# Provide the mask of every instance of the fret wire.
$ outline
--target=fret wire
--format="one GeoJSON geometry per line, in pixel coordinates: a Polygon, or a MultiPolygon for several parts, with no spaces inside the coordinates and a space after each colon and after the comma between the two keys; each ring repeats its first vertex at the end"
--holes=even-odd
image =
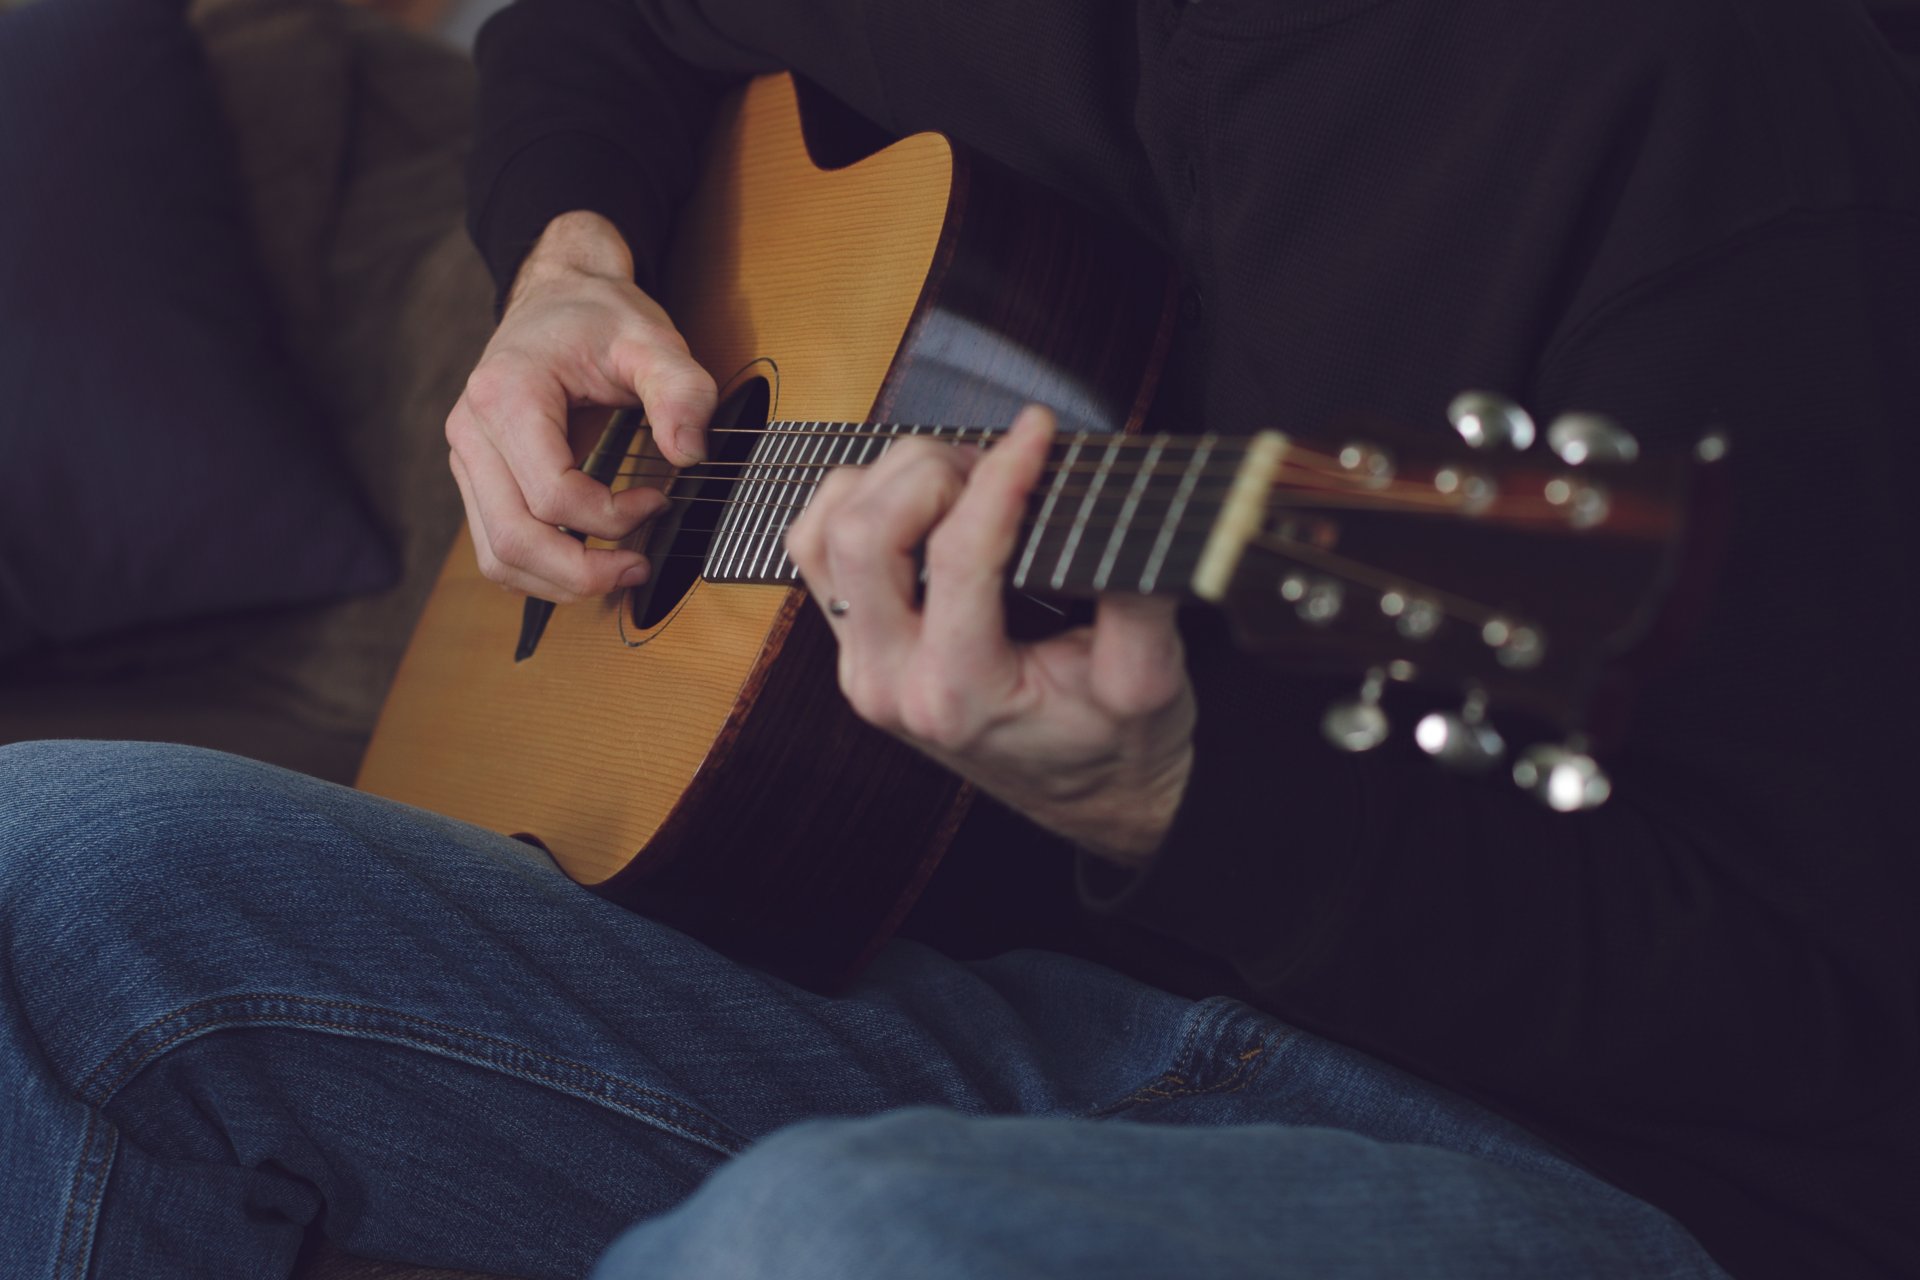
{"type": "Polygon", "coordinates": [[[812,486],[803,478],[820,450],[826,443],[823,432],[817,432],[809,438],[797,442],[799,465],[791,469],[789,478],[777,489],[776,496],[785,508],[774,514],[769,523],[772,541],[757,554],[750,571],[757,574],[764,558],[774,576],[778,576],[780,562],[785,558],[784,535],[790,527],[794,512],[805,507],[805,501],[794,502],[797,493],[810,491],[812,486]]]}
{"type": "Polygon", "coordinates": [[[1151,594],[1156,584],[1176,527],[1197,481],[1196,467],[1203,466],[1214,438],[1209,434],[1203,438],[1203,447],[1197,451],[1183,475],[1180,489],[1164,521],[1141,581],[1141,592],[1151,594]]]}
{"type": "Polygon", "coordinates": [[[1075,438],[1067,452],[1063,467],[1050,487],[1042,509],[1024,548],[1023,554],[1013,578],[1014,585],[1018,588],[1025,588],[1028,573],[1039,546],[1040,541],[1058,498],[1058,492],[1081,447],[1082,439],[1075,438]]]}
{"type": "Polygon", "coordinates": [[[776,513],[769,522],[766,543],[756,554],[751,571],[759,575],[763,561],[773,576],[778,576],[778,565],[785,553],[784,536],[792,521],[795,512],[803,508],[815,485],[804,478],[819,450],[828,444],[824,430],[814,432],[808,439],[794,441],[798,466],[791,468],[788,480],[775,491],[786,509],[776,513]],[[803,495],[798,502],[793,501],[797,495],[803,495]]]}
{"type": "MultiPolygon", "coordinates": [[[[741,507],[733,501],[735,494],[731,493],[726,498],[698,499],[689,496],[683,501],[707,500],[721,502],[726,509],[722,511],[717,521],[715,534],[705,553],[706,560],[705,571],[710,577],[723,578],[726,552],[732,541],[739,522],[745,518],[741,507]]],[[[736,478],[736,487],[744,487],[744,474],[736,478]]],[[[701,469],[711,469],[713,463],[702,463],[701,469]]]]}
{"type": "Polygon", "coordinates": [[[754,522],[744,550],[739,576],[750,579],[759,577],[771,530],[785,517],[785,479],[796,470],[797,453],[809,442],[808,423],[801,423],[799,431],[781,436],[773,442],[768,468],[762,472],[762,493],[764,497],[759,515],[754,522]]]}
{"type": "MultiPolygon", "coordinates": [[[[778,447],[779,437],[763,432],[750,450],[747,462],[738,480],[738,491],[728,497],[744,499],[732,513],[729,536],[719,551],[716,576],[727,578],[741,576],[744,552],[749,543],[751,522],[757,513],[755,509],[759,504],[759,478],[765,474],[765,458],[778,447]]],[[[730,435],[737,429],[721,429],[730,435]]]]}
{"type": "MultiPolygon", "coordinates": [[[[834,454],[836,450],[850,446],[845,439],[829,440],[827,432],[820,432],[820,438],[824,447],[823,462],[811,469],[814,474],[799,481],[803,496],[798,508],[803,509],[810,500],[826,470],[835,464],[834,454]]],[[[797,568],[791,564],[783,535],[780,555],[775,567],[776,576],[797,577],[797,568]]],[[[789,518],[785,529],[790,531],[792,522],[789,518]]]]}
{"type": "Polygon", "coordinates": [[[743,576],[756,579],[764,574],[763,566],[774,560],[778,545],[779,530],[787,518],[789,477],[801,469],[802,456],[809,445],[818,443],[821,434],[813,428],[826,424],[802,423],[800,431],[786,438],[773,468],[768,472],[766,493],[771,501],[780,505],[781,510],[768,510],[766,519],[758,523],[750,546],[743,576]]]}
{"type": "Polygon", "coordinates": [[[1129,492],[1095,575],[1093,584],[1095,591],[1105,588],[1128,528],[1154,472],[1159,448],[1150,450],[1129,492]]]}
{"type": "Polygon", "coordinates": [[[728,576],[739,578],[748,577],[747,571],[761,527],[771,514],[765,509],[771,505],[770,479],[782,461],[781,450],[789,446],[797,432],[762,438],[759,451],[759,464],[749,476],[747,513],[742,519],[740,536],[728,576]]]}
{"type": "Polygon", "coordinates": [[[1088,516],[1096,504],[1118,447],[1110,441],[1107,449],[1077,512],[1061,555],[1049,584],[1057,590],[1063,586],[1080,542],[1088,516]]]}
{"type": "Polygon", "coordinates": [[[751,507],[743,500],[753,493],[753,479],[756,474],[754,458],[768,447],[765,440],[756,442],[736,479],[735,491],[728,498],[738,499],[726,522],[726,535],[715,548],[714,576],[722,578],[734,576],[736,554],[747,522],[751,517],[751,507]]]}

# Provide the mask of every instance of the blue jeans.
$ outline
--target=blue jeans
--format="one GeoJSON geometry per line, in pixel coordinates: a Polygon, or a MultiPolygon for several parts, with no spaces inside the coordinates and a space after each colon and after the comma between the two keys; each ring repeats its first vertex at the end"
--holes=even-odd
{"type": "Polygon", "coordinates": [[[1462,1099],[1229,1000],[1187,1001],[1061,955],[1025,952],[965,965],[909,943],[893,944],[852,991],[829,1000],[793,988],[581,891],[524,844],[255,763],[195,750],[137,745],[38,744],[0,749],[0,1266],[8,1280],[285,1276],[312,1225],[349,1252],[531,1277],[694,1278],[1149,1276],[1701,1277],[1721,1274],[1671,1219],[1587,1174],[1539,1140],[1462,1099]]]}

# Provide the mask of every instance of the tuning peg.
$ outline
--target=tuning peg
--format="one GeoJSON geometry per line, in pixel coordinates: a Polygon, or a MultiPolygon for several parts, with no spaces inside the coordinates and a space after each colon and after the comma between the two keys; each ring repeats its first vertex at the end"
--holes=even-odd
{"type": "Polygon", "coordinates": [[[1392,482],[1395,472],[1392,455],[1381,447],[1362,441],[1353,441],[1343,447],[1337,457],[1340,468],[1370,489],[1383,488],[1392,482]]]}
{"type": "Polygon", "coordinates": [[[1611,793],[1611,780],[1590,755],[1585,753],[1583,742],[1577,736],[1564,744],[1541,744],[1528,749],[1514,764],[1512,776],[1518,786],[1531,792],[1546,805],[1559,812],[1576,812],[1594,809],[1605,803],[1611,793]]]}
{"type": "Polygon", "coordinates": [[[1444,766],[1459,772],[1475,774],[1483,773],[1499,762],[1505,753],[1506,745],[1500,734],[1485,719],[1485,693],[1476,689],[1471,691],[1460,713],[1436,712],[1425,716],[1415,728],[1415,744],[1444,766]]]}
{"type": "Polygon", "coordinates": [[[1557,418],[1546,431],[1549,448],[1568,465],[1577,466],[1591,461],[1610,462],[1631,462],[1639,456],[1638,440],[1610,419],[1597,414],[1571,413],[1557,418]]]}
{"type": "Polygon", "coordinates": [[[1533,418],[1515,402],[1493,393],[1467,390],[1455,397],[1448,407],[1447,416],[1456,430],[1470,447],[1477,449],[1493,448],[1505,444],[1522,451],[1532,446],[1537,436],[1533,418]]]}
{"type": "Polygon", "coordinates": [[[1338,749],[1352,753],[1371,751],[1387,739],[1390,725],[1379,703],[1387,678],[1385,671],[1375,668],[1368,672],[1357,698],[1335,702],[1322,717],[1322,734],[1338,749]]]}
{"type": "Polygon", "coordinates": [[[1311,577],[1297,572],[1288,574],[1278,585],[1278,592],[1282,599],[1294,605],[1297,615],[1312,626],[1327,626],[1337,619],[1343,607],[1345,590],[1337,580],[1323,577],[1311,577]]]}

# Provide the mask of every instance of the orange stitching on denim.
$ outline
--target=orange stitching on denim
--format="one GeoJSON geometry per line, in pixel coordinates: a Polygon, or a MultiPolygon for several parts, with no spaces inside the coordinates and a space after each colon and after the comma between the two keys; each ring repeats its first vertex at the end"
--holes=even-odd
{"type": "Polygon", "coordinates": [[[1267,1049],[1264,1045],[1240,1053],[1235,1059],[1236,1065],[1229,1075],[1213,1084],[1202,1087],[1191,1087],[1182,1076],[1169,1072],[1113,1106],[1118,1107],[1154,1100],[1171,1100],[1176,1098],[1236,1093],[1245,1089],[1257,1075],[1258,1061],[1267,1049]],[[1169,1084],[1180,1087],[1171,1088],[1161,1087],[1169,1084]]]}

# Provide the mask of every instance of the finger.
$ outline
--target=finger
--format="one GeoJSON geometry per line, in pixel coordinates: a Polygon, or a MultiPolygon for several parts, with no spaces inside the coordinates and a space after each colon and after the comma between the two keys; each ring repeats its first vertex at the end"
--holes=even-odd
{"type": "Polygon", "coordinates": [[[1027,499],[1044,469],[1056,425],[1049,410],[1033,405],[1018,415],[1011,430],[974,465],[963,491],[928,543],[925,619],[927,659],[953,670],[967,670],[980,680],[1014,674],[1018,660],[1005,632],[1004,593],[1008,566],[1020,536],[1027,499]]]}
{"type": "MultiPolygon", "coordinates": [[[[578,470],[567,431],[569,399],[560,381],[518,356],[495,356],[476,369],[448,425],[449,439],[477,472],[485,468],[478,454],[490,451],[502,460],[520,496],[519,504],[536,520],[610,540],[623,538],[664,507],[664,498],[648,488],[632,488],[617,494],[578,470]]],[[[481,497],[487,493],[486,481],[476,474],[481,497]]]]}
{"type": "Polygon", "coordinates": [[[487,575],[494,580],[556,603],[567,603],[644,581],[644,557],[631,550],[591,548],[531,515],[510,472],[498,455],[482,446],[455,455],[465,475],[465,491],[471,495],[468,509],[479,517],[472,522],[482,531],[498,572],[487,575]]]}
{"type": "MultiPolygon", "coordinates": [[[[554,586],[499,561],[488,539],[484,521],[472,515],[467,526],[482,576],[504,589],[550,599],[555,592],[554,586]]],[[[457,453],[449,453],[450,467],[465,505],[469,511],[477,510],[472,496],[473,488],[465,466],[457,453]]]]}
{"type": "Polygon", "coordinates": [[[1096,701],[1118,716],[1138,716],[1161,710],[1177,698],[1186,679],[1184,648],[1177,624],[1178,600],[1168,597],[1106,595],[1097,602],[1090,658],[1090,690],[1096,701]]]}
{"type": "Polygon", "coordinates": [[[920,616],[915,603],[919,573],[917,552],[960,495],[971,461],[952,446],[927,445],[888,456],[859,476],[845,500],[829,513],[825,524],[826,576],[835,594],[853,606],[839,626],[843,643],[892,653],[918,639],[920,616]]]}
{"type": "Polygon", "coordinates": [[[609,349],[617,383],[630,388],[645,408],[657,449],[676,467],[691,467],[707,458],[706,431],[717,403],[717,390],[713,377],[693,359],[677,333],[669,329],[646,340],[618,341],[609,349]]]}
{"type": "Polygon", "coordinates": [[[818,481],[805,508],[787,530],[785,537],[785,551],[799,572],[811,595],[832,623],[839,618],[828,607],[833,591],[826,575],[827,566],[825,532],[833,518],[832,513],[840,507],[856,487],[863,472],[857,468],[848,466],[832,468],[818,481]]]}

